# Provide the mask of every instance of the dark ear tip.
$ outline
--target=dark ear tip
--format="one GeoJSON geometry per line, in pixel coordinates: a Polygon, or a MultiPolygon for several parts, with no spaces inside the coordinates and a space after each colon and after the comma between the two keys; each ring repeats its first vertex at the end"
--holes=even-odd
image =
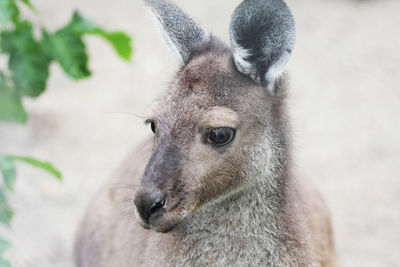
{"type": "Polygon", "coordinates": [[[295,26],[294,19],[288,7],[283,0],[244,0],[235,11],[232,17],[230,33],[233,51],[236,65],[239,71],[251,77],[264,87],[273,90],[277,81],[282,74],[288,62],[294,46],[295,38],[295,26]]]}

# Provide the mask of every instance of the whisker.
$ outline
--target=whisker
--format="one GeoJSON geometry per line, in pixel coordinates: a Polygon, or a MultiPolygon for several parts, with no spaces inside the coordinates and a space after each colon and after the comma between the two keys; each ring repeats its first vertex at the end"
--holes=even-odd
{"type": "Polygon", "coordinates": [[[141,185],[129,184],[114,184],[110,187],[113,189],[128,189],[137,188],[141,185]]]}
{"type": "Polygon", "coordinates": [[[118,208],[118,213],[123,217],[130,220],[133,219],[135,219],[135,207],[133,203],[133,199],[127,198],[129,199],[127,199],[120,201],[119,210],[118,208]]]}
{"type": "Polygon", "coordinates": [[[115,114],[122,115],[126,115],[134,117],[138,119],[143,120],[147,119],[147,116],[143,115],[139,115],[134,113],[128,112],[108,112],[105,114],[112,115],[117,115],[115,114]]]}
{"type": "Polygon", "coordinates": [[[126,200],[123,200],[120,202],[125,204],[126,203],[133,203],[134,201],[134,199],[124,199],[126,200]]]}

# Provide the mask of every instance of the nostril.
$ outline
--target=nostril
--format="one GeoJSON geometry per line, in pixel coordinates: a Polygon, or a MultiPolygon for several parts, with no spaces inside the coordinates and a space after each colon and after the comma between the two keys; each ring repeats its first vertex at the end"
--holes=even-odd
{"type": "Polygon", "coordinates": [[[163,209],[167,204],[167,200],[165,197],[155,196],[150,195],[152,194],[146,193],[139,193],[135,198],[134,202],[136,206],[136,212],[137,210],[139,216],[143,219],[144,222],[149,223],[151,219],[155,219],[162,215],[164,211],[164,209],[163,209]]]}
{"type": "Polygon", "coordinates": [[[152,205],[150,209],[150,211],[151,215],[155,213],[164,207],[165,203],[165,199],[163,199],[157,202],[152,203],[152,205]]]}

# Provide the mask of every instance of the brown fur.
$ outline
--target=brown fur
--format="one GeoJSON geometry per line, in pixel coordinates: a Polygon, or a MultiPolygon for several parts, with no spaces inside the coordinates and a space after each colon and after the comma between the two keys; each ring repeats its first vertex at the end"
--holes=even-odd
{"type": "Polygon", "coordinates": [[[159,103],[154,115],[158,131],[153,141],[148,141],[130,156],[115,176],[99,192],[89,207],[79,232],[75,248],[76,262],[78,267],[135,266],[146,266],[165,265],[172,266],[221,264],[226,265],[307,266],[336,267],[331,225],[328,212],[319,194],[303,180],[297,180],[291,173],[290,154],[287,122],[284,110],[285,82],[279,86],[278,95],[272,96],[265,89],[237,71],[233,63],[231,51],[215,39],[211,47],[193,58],[179,73],[168,92],[159,103]],[[169,201],[165,214],[158,220],[148,225],[139,219],[140,224],[164,234],[142,228],[134,219],[135,208],[133,202],[135,195],[148,193],[150,189],[168,194],[169,201]],[[236,128],[236,137],[228,147],[216,148],[202,142],[203,131],[217,120],[214,113],[212,120],[207,116],[217,107],[224,107],[222,123],[236,128]]]}

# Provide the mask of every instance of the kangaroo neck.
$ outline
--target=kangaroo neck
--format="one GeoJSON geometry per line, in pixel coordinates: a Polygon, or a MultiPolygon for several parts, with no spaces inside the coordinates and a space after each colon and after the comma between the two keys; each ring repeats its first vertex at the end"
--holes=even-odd
{"type": "Polygon", "coordinates": [[[170,255],[175,255],[168,260],[174,266],[186,266],[194,263],[199,266],[213,265],[224,266],[238,265],[249,266],[265,266],[265,262],[270,262],[277,266],[302,266],[289,262],[295,257],[289,256],[290,252],[285,251],[287,243],[291,241],[290,231],[287,227],[284,210],[285,202],[284,195],[280,192],[274,192],[269,185],[259,183],[248,187],[244,190],[235,193],[222,200],[215,201],[211,204],[206,205],[183,222],[170,236],[174,240],[173,244],[179,244],[170,255]]]}

